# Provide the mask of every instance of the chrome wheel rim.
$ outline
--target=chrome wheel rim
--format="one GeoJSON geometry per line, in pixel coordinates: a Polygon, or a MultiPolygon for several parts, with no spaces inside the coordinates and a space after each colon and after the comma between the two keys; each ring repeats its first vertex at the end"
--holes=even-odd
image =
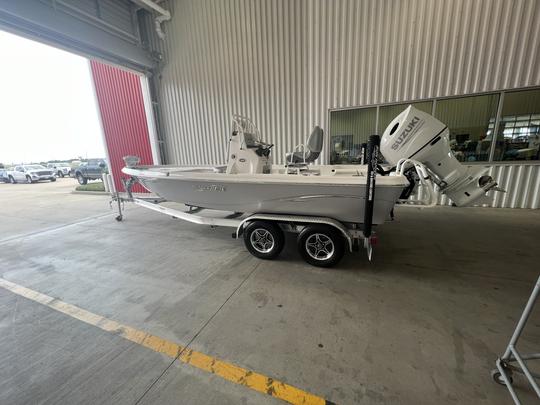
{"type": "Polygon", "coordinates": [[[271,233],[267,230],[263,228],[257,228],[251,233],[250,238],[250,242],[252,246],[257,252],[264,253],[268,253],[274,248],[275,242],[273,237],[271,233]]]}
{"type": "Polygon", "coordinates": [[[306,251],[310,257],[316,260],[322,261],[327,260],[333,256],[335,249],[334,244],[331,238],[324,234],[320,233],[314,233],[307,238],[305,243],[306,251]]]}

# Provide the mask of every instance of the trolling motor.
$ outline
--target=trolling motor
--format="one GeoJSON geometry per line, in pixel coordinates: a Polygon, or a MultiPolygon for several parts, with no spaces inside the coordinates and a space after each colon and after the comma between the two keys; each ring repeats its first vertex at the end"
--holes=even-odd
{"type": "Polygon", "coordinates": [[[476,166],[468,167],[461,164],[454,156],[449,145],[449,130],[447,126],[429,114],[415,108],[411,105],[400,114],[388,125],[382,137],[380,149],[382,154],[389,163],[396,166],[396,172],[405,175],[408,170],[415,169],[416,173],[415,179],[425,186],[429,180],[440,188],[440,192],[445,194],[458,206],[465,206],[487,202],[486,193],[491,190],[498,191],[506,191],[498,187],[492,177],[487,174],[488,168],[476,166]]]}

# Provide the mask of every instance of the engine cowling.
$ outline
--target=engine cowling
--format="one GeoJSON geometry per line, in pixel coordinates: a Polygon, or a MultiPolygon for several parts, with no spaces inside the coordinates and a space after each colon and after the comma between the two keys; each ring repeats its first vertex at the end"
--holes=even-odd
{"type": "Polygon", "coordinates": [[[464,166],[454,157],[449,144],[449,130],[446,125],[429,114],[415,108],[411,105],[395,118],[388,126],[382,136],[380,149],[382,154],[390,164],[395,165],[402,159],[413,159],[423,164],[438,178],[434,181],[440,186],[440,191],[449,196],[456,205],[465,206],[483,202],[487,192],[492,189],[497,189],[497,183],[487,174],[488,168],[473,166],[464,166]]]}

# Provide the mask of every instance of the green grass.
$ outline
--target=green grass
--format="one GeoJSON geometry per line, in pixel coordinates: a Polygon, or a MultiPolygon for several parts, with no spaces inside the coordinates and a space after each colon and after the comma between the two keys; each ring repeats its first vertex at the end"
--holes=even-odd
{"type": "Polygon", "coordinates": [[[76,191],[89,191],[104,192],[105,190],[103,183],[103,182],[99,181],[101,182],[92,182],[85,185],[80,185],[76,187],[76,191]]]}

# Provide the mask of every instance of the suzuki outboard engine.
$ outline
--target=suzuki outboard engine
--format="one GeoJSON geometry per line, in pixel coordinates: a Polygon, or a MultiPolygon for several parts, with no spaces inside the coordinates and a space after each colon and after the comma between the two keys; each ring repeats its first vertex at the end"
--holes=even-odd
{"type": "Polygon", "coordinates": [[[505,191],[498,188],[496,182],[487,173],[488,169],[476,166],[468,167],[461,164],[454,156],[449,145],[449,130],[447,126],[432,116],[413,107],[409,106],[391,122],[384,132],[381,140],[380,149],[382,154],[389,163],[398,167],[405,165],[421,167],[419,175],[429,178],[439,186],[441,192],[447,195],[457,206],[464,206],[481,203],[488,190],[505,191]]]}

